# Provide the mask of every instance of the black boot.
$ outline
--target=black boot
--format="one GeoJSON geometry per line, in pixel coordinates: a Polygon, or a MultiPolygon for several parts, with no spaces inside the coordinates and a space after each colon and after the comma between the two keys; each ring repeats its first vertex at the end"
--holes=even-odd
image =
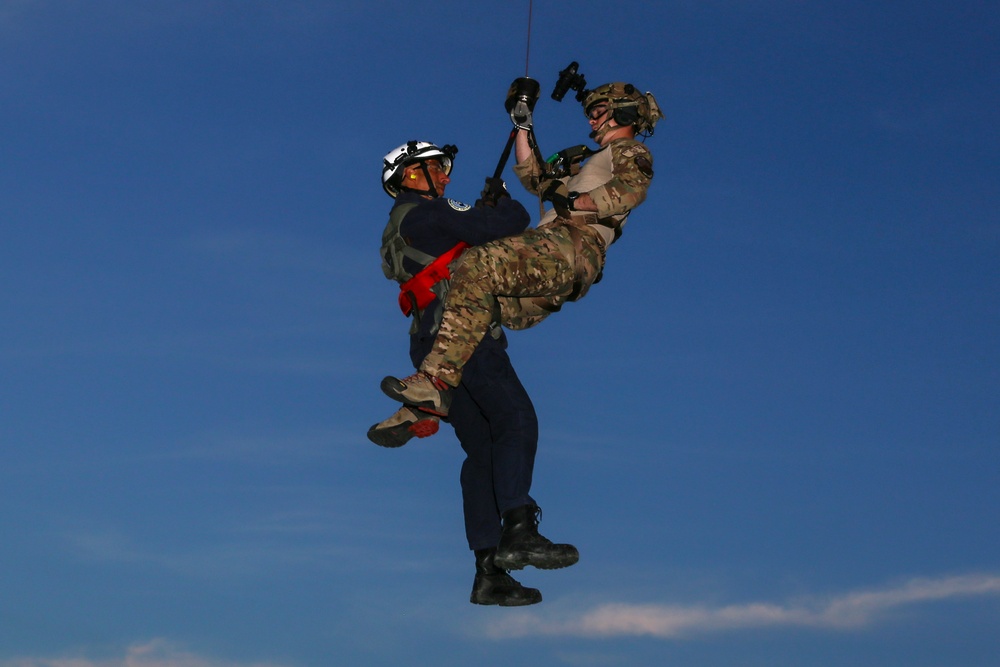
{"type": "Polygon", "coordinates": [[[524,587],[509,575],[507,571],[496,566],[494,560],[496,549],[475,550],[476,564],[476,574],[470,600],[472,604],[487,605],[512,606],[525,606],[539,603],[543,599],[538,589],[524,587]]]}
{"type": "Polygon", "coordinates": [[[538,516],[541,511],[537,506],[530,504],[504,512],[502,533],[494,560],[498,566],[508,570],[519,570],[528,565],[541,569],[556,569],[570,566],[579,561],[579,552],[574,546],[567,544],[555,544],[537,532],[538,516]]]}

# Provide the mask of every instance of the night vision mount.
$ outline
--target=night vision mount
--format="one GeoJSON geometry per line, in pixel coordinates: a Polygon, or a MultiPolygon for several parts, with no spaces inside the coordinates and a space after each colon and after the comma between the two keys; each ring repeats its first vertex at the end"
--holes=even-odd
{"type": "Polygon", "coordinates": [[[562,70],[559,74],[559,78],[554,87],[551,97],[553,100],[561,102],[570,89],[577,91],[575,97],[578,102],[583,103],[590,91],[586,89],[587,83],[584,75],[578,72],[579,64],[574,61],[569,64],[566,69],[562,70]]]}

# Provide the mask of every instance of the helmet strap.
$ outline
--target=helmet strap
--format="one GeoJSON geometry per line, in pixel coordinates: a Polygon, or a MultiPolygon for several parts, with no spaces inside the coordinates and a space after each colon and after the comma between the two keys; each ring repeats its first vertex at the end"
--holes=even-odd
{"type": "Polygon", "coordinates": [[[590,133],[589,137],[600,145],[606,134],[616,127],[619,127],[617,125],[613,127],[609,125],[613,119],[611,111],[609,110],[605,121],[597,128],[590,133]]]}
{"type": "Polygon", "coordinates": [[[428,170],[426,160],[421,160],[418,164],[423,172],[428,188],[423,190],[409,187],[404,184],[400,186],[400,189],[422,195],[427,195],[433,198],[437,198],[441,195],[437,192],[428,170]]]}

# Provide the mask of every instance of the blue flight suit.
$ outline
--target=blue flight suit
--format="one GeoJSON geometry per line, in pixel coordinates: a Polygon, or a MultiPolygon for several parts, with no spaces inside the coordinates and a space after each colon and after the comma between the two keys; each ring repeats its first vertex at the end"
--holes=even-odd
{"type": "MultiPolygon", "coordinates": [[[[501,535],[501,513],[534,502],[529,494],[537,445],[538,425],[535,410],[510,361],[505,333],[497,326],[498,338],[488,334],[466,365],[461,383],[454,392],[448,418],[466,454],[460,476],[467,538],[471,550],[496,548],[501,535]]],[[[522,205],[509,197],[501,198],[495,207],[473,207],[442,197],[427,199],[405,190],[397,196],[395,205],[418,204],[405,215],[400,225],[400,234],[410,246],[435,257],[454,247],[460,241],[476,245],[521,232],[528,227],[531,218],[522,205]]],[[[431,349],[436,333],[435,313],[441,304],[436,300],[421,312],[416,333],[410,335],[410,356],[415,369],[431,349]]],[[[422,267],[406,258],[404,268],[413,275],[422,267]]]]}

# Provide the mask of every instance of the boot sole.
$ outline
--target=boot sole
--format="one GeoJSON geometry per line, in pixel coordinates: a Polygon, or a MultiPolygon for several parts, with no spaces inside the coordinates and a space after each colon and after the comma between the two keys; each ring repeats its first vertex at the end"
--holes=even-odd
{"type": "Polygon", "coordinates": [[[560,557],[532,558],[530,555],[516,552],[506,556],[497,555],[494,562],[497,566],[507,570],[521,570],[528,566],[534,567],[537,569],[547,570],[560,569],[574,565],[579,561],[579,554],[570,554],[560,557]]]}
{"type": "Polygon", "coordinates": [[[438,432],[439,425],[437,420],[428,418],[417,421],[407,425],[403,424],[387,429],[376,429],[377,424],[369,429],[367,436],[370,441],[379,446],[389,448],[397,448],[403,446],[413,437],[421,438],[428,437],[438,432]]]}
{"type": "Polygon", "coordinates": [[[511,607],[528,606],[542,602],[542,597],[540,593],[536,599],[532,598],[527,599],[509,600],[504,600],[500,601],[494,600],[478,600],[474,598],[470,598],[470,603],[482,606],[492,606],[511,607]]]}

